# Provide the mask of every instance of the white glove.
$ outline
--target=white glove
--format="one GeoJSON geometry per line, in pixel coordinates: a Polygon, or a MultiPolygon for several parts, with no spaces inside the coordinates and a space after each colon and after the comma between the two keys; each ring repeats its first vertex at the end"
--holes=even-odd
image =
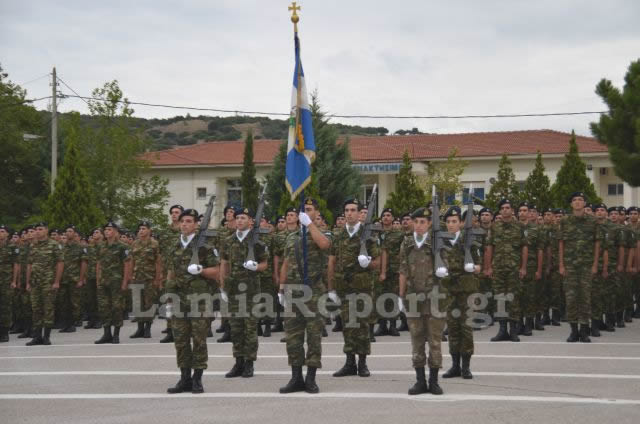
{"type": "Polygon", "coordinates": [[[299,221],[302,225],[306,227],[312,223],[311,218],[304,212],[300,212],[298,216],[299,221]]]}
{"type": "Polygon", "coordinates": [[[335,303],[339,303],[339,299],[335,290],[332,290],[328,292],[328,296],[331,301],[335,303]]]}
{"type": "Polygon", "coordinates": [[[475,271],[475,264],[473,263],[468,263],[464,265],[464,268],[466,272],[471,273],[475,271]]]}
{"type": "Polygon", "coordinates": [[[221,298],[224,302],[228,303],[229,301],[229,299],[227,294],[222,288],[220,291],[221,298]]]}
{"type": "Polygon", "coordinates": [[[400,297],[398,297],[398,306],[399,312],[405,312],[405,309],[402,298],[400,297]]]}
{"type": "Polygon", "coordinates": [[[435,273],[438,278],[443,278],[448,276],[448,273],[447,268],[443,267],[441,267],[437,269],[435,273]]]}
{"type": "Polygon", "coordinates": [[[282,307],[286,307],[286,299],[284,293],[282,293],[278,292],[278,300],[280,304],[282,307]]]}
{"type": "Polygon", "coordinates": [[[197,264],[190,264],[187,269],[188,272],[193,275],[198,275],[202,272],[203,268],[201,265],[197,264]]]}
{"type": "Polygon", "coordinates": [[[371,262],[371,256],[358,255],[358,261],[361,267],[363,268],[367,268],[371,262]]]}
{"type": "Polygon", "coordinates": [[[244,268],[251,271],[257,271],[258,265],[258,263],[254,261],[245,261],[243,265],[244,268]]]}

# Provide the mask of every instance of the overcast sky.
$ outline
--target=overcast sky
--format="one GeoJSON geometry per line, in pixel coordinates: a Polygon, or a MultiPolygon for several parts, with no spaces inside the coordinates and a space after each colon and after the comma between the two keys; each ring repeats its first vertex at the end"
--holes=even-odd
{"type": "MultiPolygon", "coordinates": [[[[423,0],[384,1],[364,0],[301,0],[300,35],[308,89],[317,88],[326,112],[338,114],[397,115],[451,115],[567,112],[605,110],[593,89],[603,76],[621,87],[628,64],[640,56],[640,1],[566,1],[560,0],[431,2],[423,0]]],[[[96,2],[0,0],[0,63],[13,81],[21,84],[48,73],[55,64],[59,76],[81,95],[115,78],[131,101],[238,110],[288,112],[293,68],[293,36],[287,6],[291,3],[285,0],[115,1],[96,2]]],[[[338,122],[396,129],[418,127],[421,131],[438,133],[549,128],[589,135],[588,123],[597,115],[578,117],[487,119],[334,119],[338,122]]],[[[169,117],[188,112],[135,105],[136,117],[169,117]]],[[[51,93],[45,77],[25,85],[30,99],[51,93]]],[[[87,112],[83,101],[65,98],[59,109],[87,112]]],[[[63,85],[59,91],[70,93],[63,85]]],[[[44,100],[37,107],[46,108],[44,100]]]]}

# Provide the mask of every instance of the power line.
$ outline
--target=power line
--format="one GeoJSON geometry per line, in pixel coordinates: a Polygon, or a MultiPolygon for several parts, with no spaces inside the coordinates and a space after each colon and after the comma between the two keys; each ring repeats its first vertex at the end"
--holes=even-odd
{"type": "Polygon", "coordinates": [[[25,99],[19,102],[12,103],[1,105],[0,106],[2,108],[10,107],[15,106],[20,106],[28,103],[32,103],[43,100],[50,99],[53,97],[51,96],[44,96],[46,97],[42,97],[33,99],[25,99]]]}
{"type": "Polygon", "coordinates": [[[19,84],[19,86],[23,86],[34,82],[39,80],[50,76],[50,73],[48,73],[41,76],[28,81],[23,83],[19,84]]]}
{"type": "Polygon", "coordinates": [[[88,106],[90,106],[88,102],[83,98],[78,93],[59,77],[57,77],[58,82],[59,81],[76,95],[77,97],[82,99],[87,105],[88,106]]]}
{"type": "MultiPolygon", "coordinates": [[[[539,117],[589,115],[607,113],[607,111],[579,111],[577,112],[528,113],[517,114],[461,115],[350,115],[328,114],[325,116],[337,118],[384,119],[480,119],[503,118],[539,117]]],[[[193,107],[130,101],[119,100],[116,102],[152,107],[199,111],[203,111],[249,115],[282,116],[290,116],[289,113],[276,112],[254,111],[236,110],[213,108],[193,107]]],[[[64,94],[65,97],[80,98],[86,102],[86,100],[105,101],[105,99],[83,96],[81,96],[77,95],[70,95],[64,94]]]]}

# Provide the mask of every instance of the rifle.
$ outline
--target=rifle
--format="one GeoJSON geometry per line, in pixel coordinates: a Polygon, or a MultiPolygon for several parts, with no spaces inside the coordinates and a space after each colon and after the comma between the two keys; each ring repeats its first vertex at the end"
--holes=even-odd
{"type": "Polygon", "coordinates": [[[249,235],[248,244],[248,252],[247,256],[246,261],[251,261],[256,262],[255,257],[255,245],[259,243],[259,236],[261,232],[260,227],[260,223],[264,212],[265,202],[265,197],[267,186],[266,182],[259,197],[259,202],[254,221],[254,225],[249,235]]]}
{"type": "Polygon", "coordinates": [[[208,228],[215,201],[216,195],[212,195],[209,200],[207,204],[207,208],[200,223],[198,234],[196,238],[196,243],[192,247],[192,255],[190,263],[193,264],[199,265],[199,258],[198,251],[200,247],[204,246],[205,242],[211,231],[208,228]]]}
{"type": "Polygon", "coordinates": [[[473,210],[474,201],[472,191],[472,185],[469,190],[469,194],[467,204],[467,209],[465,222],[464,226],[465,236],[464,242],[465,258],[464,262],[465,270],[470,263],[473,267],[475,265],[473,259],[471,252],[472,243],[475,236],[481,236],[485,234],[485,230],[478,228],[473,228],[473,210]]]}
{"type": "Polygon", "coordinates": [[[361,234],[360,239],[360,251],[359,255],[368,256],[366,245],[366,241],[371,237],[372,233],[374,224],[372,224],[373,216],[375,207],[375,203],[377,198],[377,184],[374,184],[373,190],[371,195],[369,199],[367,215],[364,224],[364,228],[361,234]]]}
{"type": "Polygon", "coordinates": [[[442,230],[440,227],[440,208],[439,201],[435,185],[434,185],[432,190],[432,207],[433,211],[432,224],[432,228],[434,248],[434,269],[444,268],[446,270],[446,266],[441,256],[441,251],[444,247],[444,242],[445,238],[450,240],[455,238],[455,235],[442,230]]]}

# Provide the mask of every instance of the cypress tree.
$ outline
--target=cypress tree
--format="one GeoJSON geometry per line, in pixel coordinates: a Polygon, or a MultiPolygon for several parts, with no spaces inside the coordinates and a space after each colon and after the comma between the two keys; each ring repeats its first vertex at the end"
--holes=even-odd
{"type": "Polygon", "coordinates": [[[514,171],[513,171],[510,160],[506,154],[503,154],[499,163],[497,176],[497,180],[491,187],[485,201],[485,205],[492,210],[496,210],[499,202],[503,198],[507,198],[515,204],[519,203],[519,191],[516,183],[514,171]]]}
{"type": "Polygon", "coordinates": [[[249,131],[245,140],[243,166],[241,177],[241,184],[243,200],[243,206],[251,209],[255,212],[258,205],[258,200],[260,187],[256,179],[256,170],[253,157],[253,136],[251,131],[249,131]]]}
{"type": "Polygon", "coordinates": [[[425,193],[418,183],[417,178],[412,171],[412,164],[410,156],[406,149],[403,155],[403,161],[396,179],[394,192],[391,193],[384,206],[386,208],[391,208],[397,213],[411,212],[418,208],[426,205],[427,199],[425,193]]]}
{"type": "Polygon", "coordinates": [[[524,196],[523,198],[534,203],[538,208],[539,211],[552,206],[550,187],[550,180],[546,174],[545,176],[545,168],[542,161],[542,155],[538,150],[534,168],[526,179],[524,189],[524,196]]]}

